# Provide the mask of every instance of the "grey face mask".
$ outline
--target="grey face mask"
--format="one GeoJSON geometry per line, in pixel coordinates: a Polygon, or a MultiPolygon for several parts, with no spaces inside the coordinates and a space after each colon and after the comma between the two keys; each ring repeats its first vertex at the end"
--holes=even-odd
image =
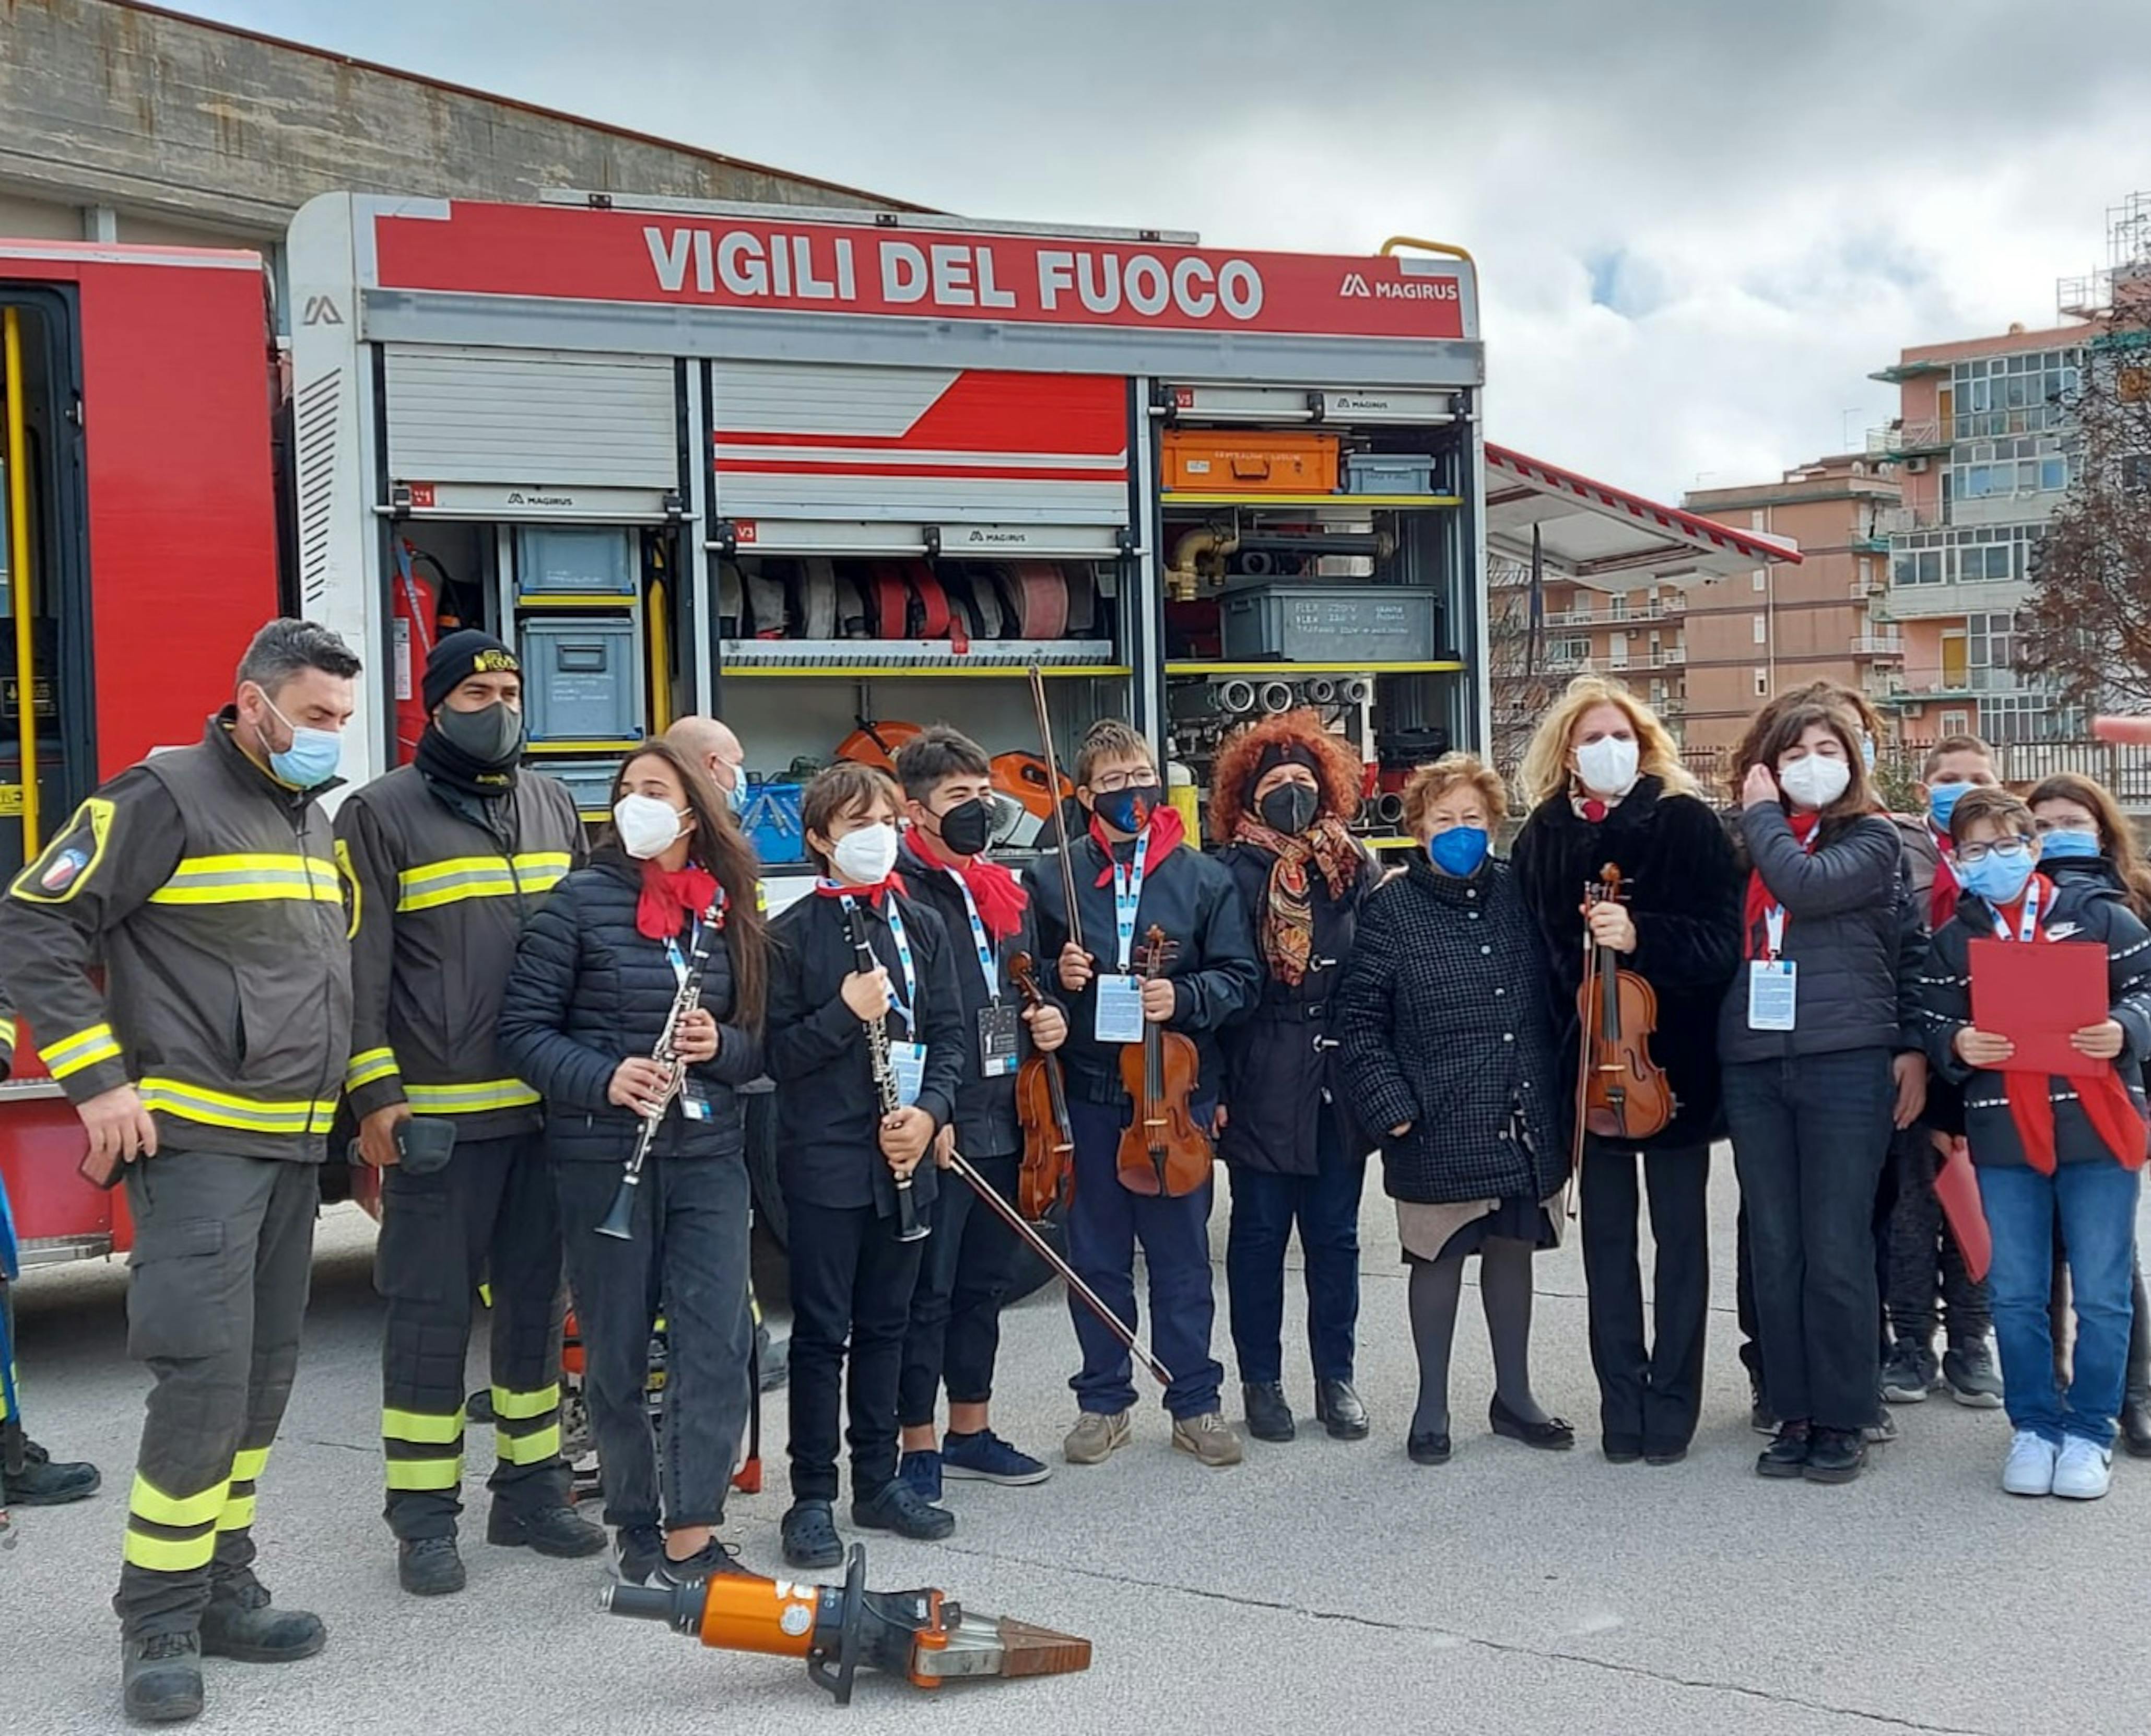
{"type": "Polygon", "coordinates": [[[502,770],[515,763],[524,747],[524,721],[519,711],[499,701],[479,709],[463,712],[445,707],[436,718],[436,725],[445,741],[473,762],[488,769],[502,770]]]}

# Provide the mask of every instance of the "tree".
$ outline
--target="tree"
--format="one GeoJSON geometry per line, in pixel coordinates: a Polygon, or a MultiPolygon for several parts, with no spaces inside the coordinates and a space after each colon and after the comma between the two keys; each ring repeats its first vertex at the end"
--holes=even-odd
{"type": "Polygon", "coordinates": [[[1530,564],[1490,554],[1488,565],[1489,691],[1492,738],[1488,744],[1489,762],[1506,776],[1514,772],[1539,721],[1561,691],[1564,682],[1547,671],[1543,618],[1534,625],[1530,564]]]}
{"type": "Polygon", "coordinates": [[[2032,552],[2031,597],[2019,617],[2018,670],[2045,681],[2070,703],[2092,709],[2151,709],[2151,263],[2115,272],[2112,306],[2088,341],[2078,388],[2068,402],[2076,476],[2032,552]]]}

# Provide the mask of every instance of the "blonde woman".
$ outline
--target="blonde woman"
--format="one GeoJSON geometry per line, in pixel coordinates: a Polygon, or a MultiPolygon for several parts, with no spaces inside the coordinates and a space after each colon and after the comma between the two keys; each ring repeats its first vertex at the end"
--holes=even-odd
{"type": "Polygon", "coordinates": [[[1728,835],[1681,764],[1670,735],[1651,710],[1618,684],[1591,676],[1575,681],[1541,724],[1525,757],[1519,778],[1531,808],[1511,856],[1519,890],[1541,933],[1554,970],[1564,1101],[1575,1101],[1578,1053],[1577,1002],[1587,937],[1652,985],[1658,1007],[1650,1053],[1669,1078],[1676,1103],[1672,1121],[1649,1136],[1586,1137],[1580,1192],[1592,1354],[1601,1389],[1602,1450],[1614,1463],[1673,1464],[1684,1456],[1699,1417],[1708,1293],[1707,1191],[1709,1143],[1722,1134],[1717,1027],[1720,1004],[1740,960],[1741,881],[1728,835]],[[1639,1168],[1648,1200],[1654,1244],[1652,1336],[1647,1339],[1638,1260],[1639,1168]],[[1610,864],[1619,868],[1625,902],[1602,902],[1583,915],[1584,890],[1610,864]]]}

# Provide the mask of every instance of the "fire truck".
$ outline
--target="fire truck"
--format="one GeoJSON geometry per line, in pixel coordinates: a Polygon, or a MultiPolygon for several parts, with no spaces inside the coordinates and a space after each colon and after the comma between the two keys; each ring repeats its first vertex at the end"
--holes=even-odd
{"type": "MultiPolygon", "coordinates": [[[[524,206],[332,194],[303,207],[289,230],[282,341],[252,254],[0,240],[0,307],[6,319],[6,590],[14,650],[0,727],[0,861],[12,873],[96,784],[145,753],[196,739],[250,634],[280,607],[336,627],[367,661],[343,773],[360,782],[405,758],[425,721],[416,674],[439,632],[478,624],[519,647],[532,763],[564,779],[594,820],[625,750],[687,712],[721,715],[746,743],[752,781],[745,817],[778,903],[804,885],[799,782],[834,754],[881,757],[924,723],[955,722],[994,752],[1006,848],[1030,843],[1065,795],[1045,772],[1030,672],[1038,670],[1059,753],[1099,716],[1126,716],[1151,736],[1192,821],[1220,736],[1248,716],[1307,703],[1354,743],[1367,771],[1363,830],[1382,844],[1410,766],[1486,736],[1483,352],[1473,263],[1460,250],[1404,239],[1345,258],[1205,247],[1192,235],[564,195],[524,206]]],[[[25,1031],[0,1100],[0,1161],[31,1259],[124,1248],[124,1200],[77,1182],[78,1126],[25,1031]]]]}

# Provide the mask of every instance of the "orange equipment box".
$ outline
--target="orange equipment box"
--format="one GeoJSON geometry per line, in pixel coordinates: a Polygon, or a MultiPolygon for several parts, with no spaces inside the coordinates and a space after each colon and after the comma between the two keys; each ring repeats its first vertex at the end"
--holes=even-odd
{"type": "Polygon", "coordinates": [[[1339,488],[1339,441],[1334,434],[1167,428],[1162,443],[1164,487],[1168,491],[1195,493],[1334,493],[1339,488]]]}

